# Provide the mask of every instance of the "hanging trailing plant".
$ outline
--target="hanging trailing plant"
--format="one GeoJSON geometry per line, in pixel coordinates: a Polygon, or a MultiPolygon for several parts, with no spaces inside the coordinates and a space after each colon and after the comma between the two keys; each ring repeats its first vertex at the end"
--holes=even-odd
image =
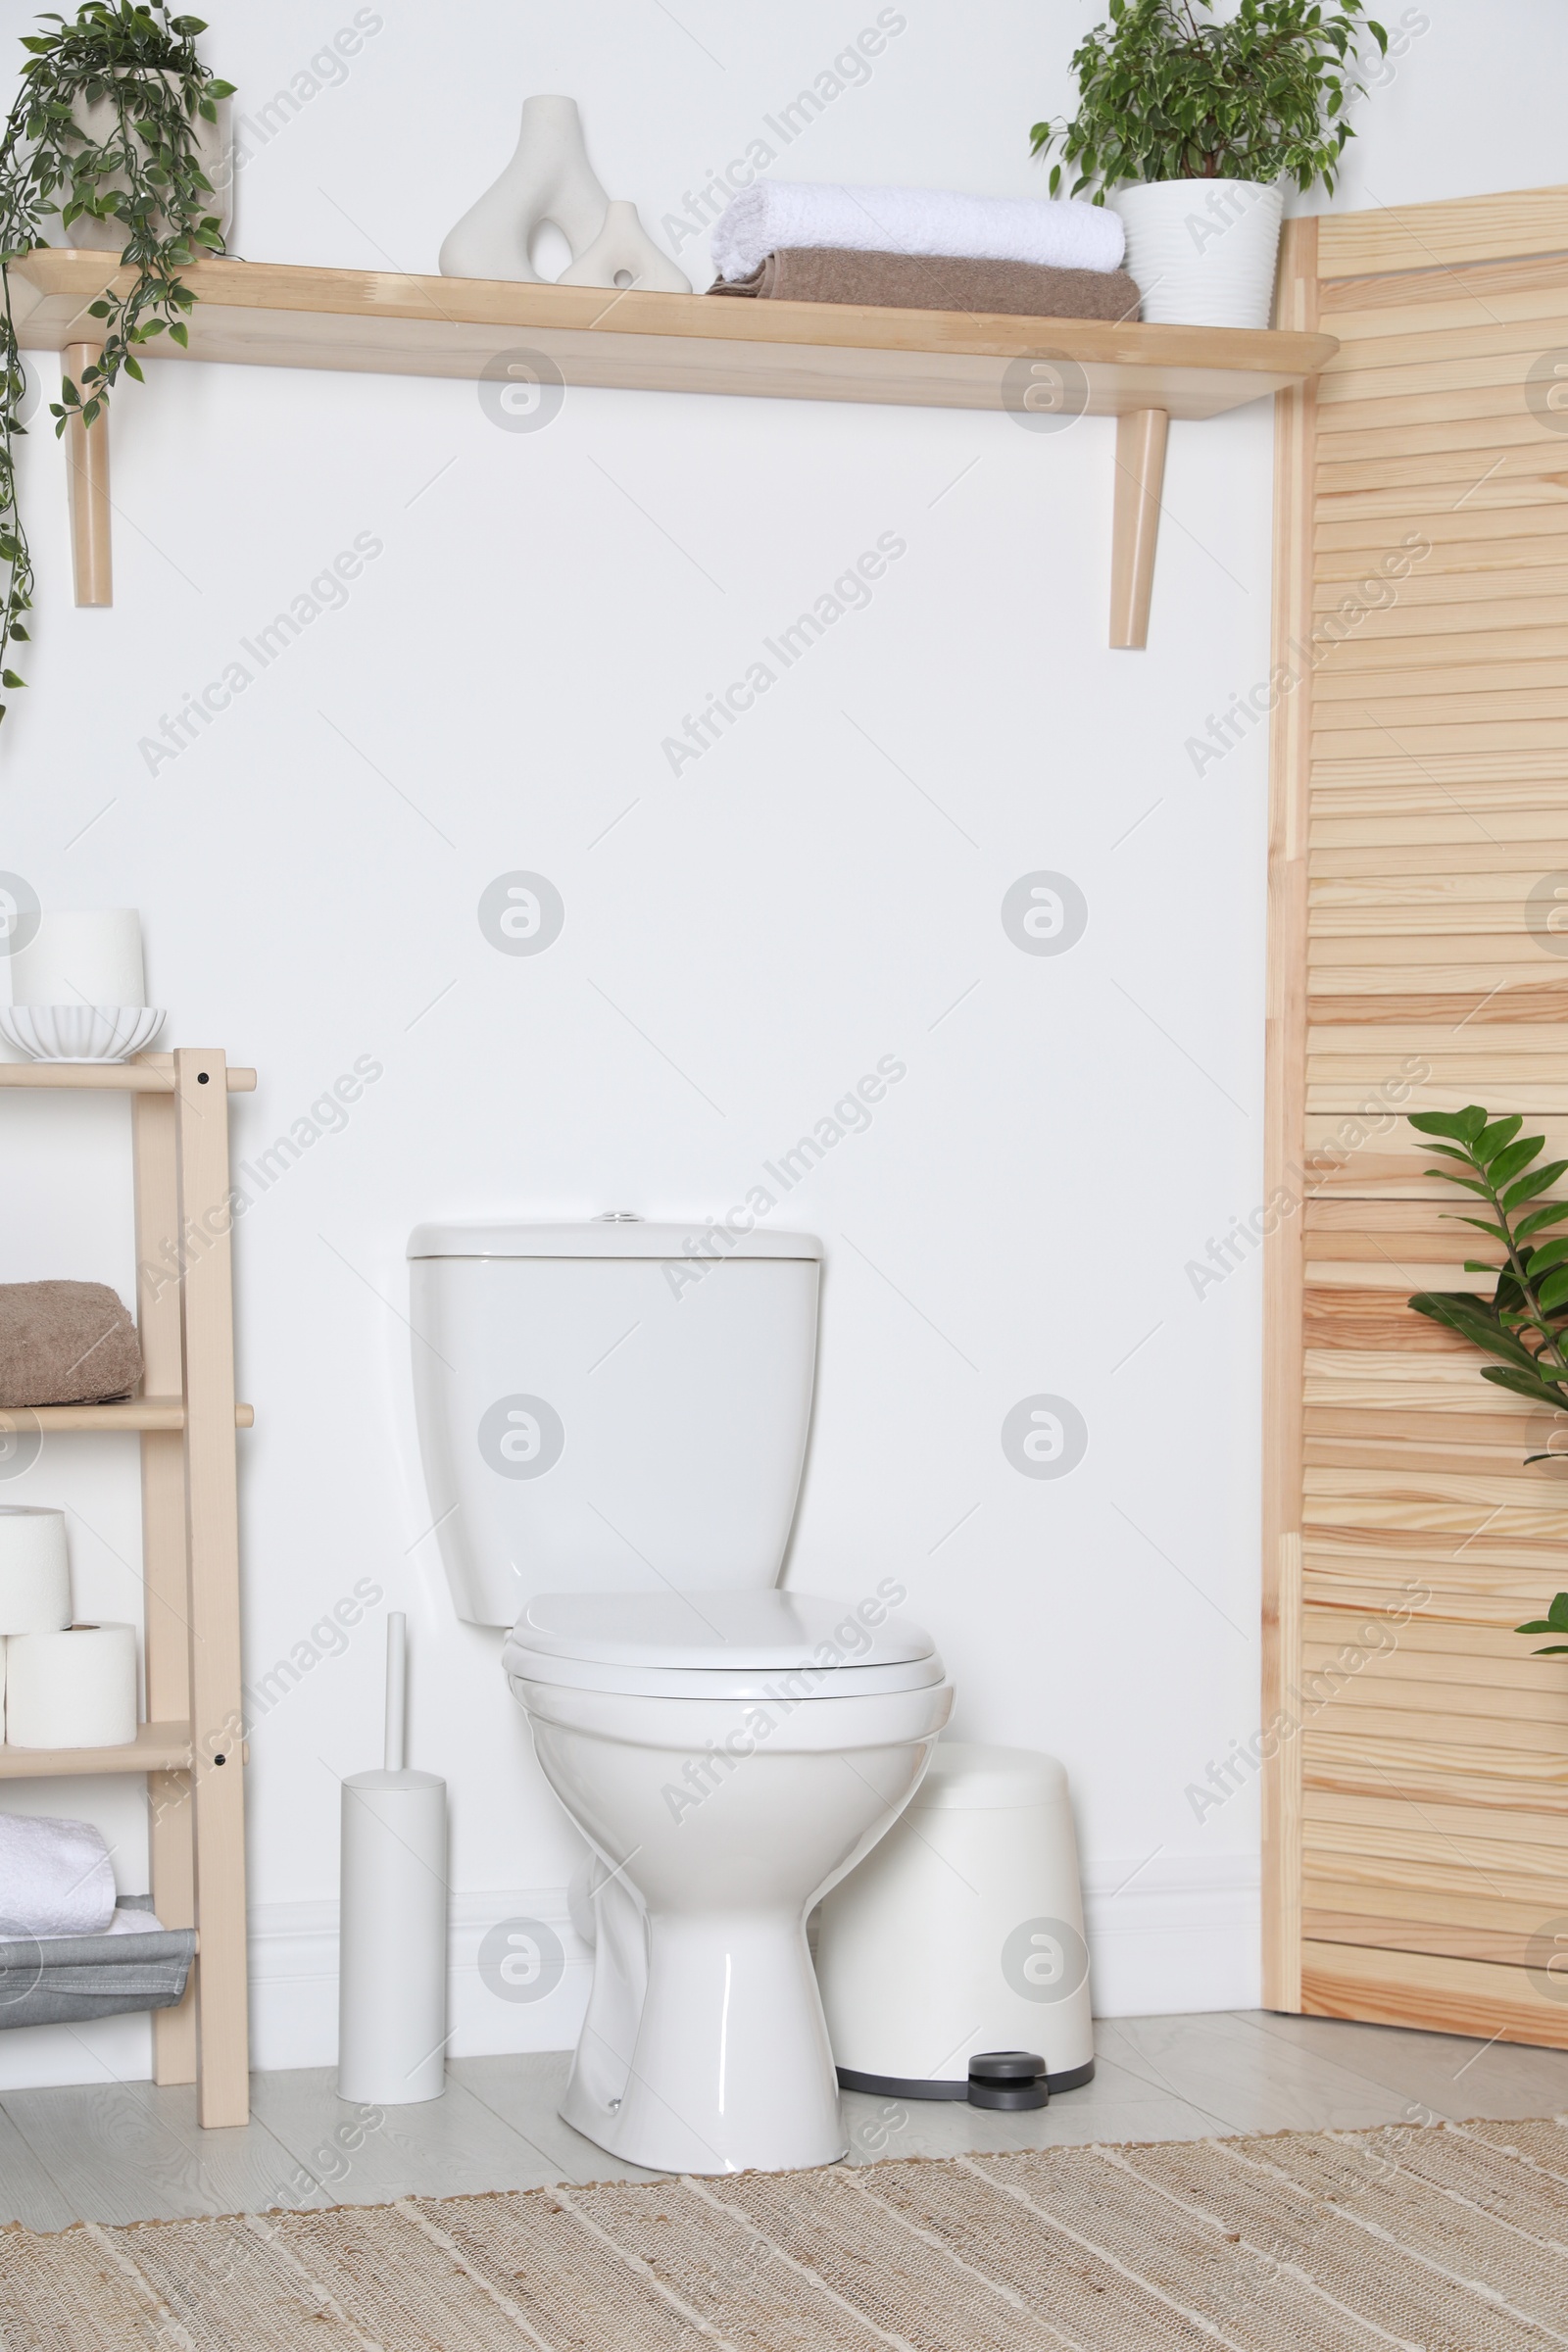
{"type": "Polygon", "coordinates": [[[38,23],[56,28],[24,38],[27,61],[0,140],[0,686],[7,694],[24,684],[8,662],[13,641],[26,642],[34,575],[18,499],[14,440],[26,432],[22,414],[26,382],[12,315],[9,266],[41,244],[72,244],[75,222],[111,223],[130,283],[112,288],[89,307],[103,349],[76,381],[63,378],[60,401],[50,404],[58,437],[74,416],[93,425],[122,371],[142,381],[136,351],[166,330],[178,345],[188,340],[183,318],[196,300],[179,273],[193,262],[223,250],[212,186],[199,160],[199,122],[217,123],[217,101],[233,93],[201,63],[194,41],[207,26],[196,17],[171,15],[161,0],[86,0],[73,20],[43,14],[38,23]]]}

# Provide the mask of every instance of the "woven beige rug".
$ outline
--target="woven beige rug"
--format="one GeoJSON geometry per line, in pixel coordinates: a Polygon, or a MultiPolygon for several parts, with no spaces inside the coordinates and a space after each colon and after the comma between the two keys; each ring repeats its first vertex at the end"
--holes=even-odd
{"type": "Polygon", "coordinates": [[[652,2185],[607,2184],[326,2211],[0,2235],[0,2339],[10,2352],[863,2352],[888,2345],[908,2352],[1538,2352],[1568,2343],[1568,2123],[1537,2121],[1057,2150],[652,2185]]]}

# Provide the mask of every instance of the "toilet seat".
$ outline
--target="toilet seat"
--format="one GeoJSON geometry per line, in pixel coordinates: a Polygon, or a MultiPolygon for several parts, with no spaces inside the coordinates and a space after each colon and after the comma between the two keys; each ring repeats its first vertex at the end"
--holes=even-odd
{"type": "Polygon", "coordinates": [[[644,1697],[841,1699],[926,1689],[944,1681],[944,1670],[930,1635],[906,1619],[890,1617],[880,1597],[858,1604],[768,1589],[753,1592],[573,1593],[535,1596],[520,1615],[503,1650],[503,1664],[513,1683],[644,1697]]]}

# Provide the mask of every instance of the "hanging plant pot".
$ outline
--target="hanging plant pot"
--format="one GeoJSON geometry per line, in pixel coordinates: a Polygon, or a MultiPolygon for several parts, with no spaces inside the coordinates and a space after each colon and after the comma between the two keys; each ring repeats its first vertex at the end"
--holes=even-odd
{"type": "MultiPolygon", "coordinates": [[[[234,147],[231,101],[221,97],[215,102],[216,121],[210,122],[198,114],[190,122],[195,159],[211,186],[212,195],[202,200],[203,213],[217,219],[219,235],[226,244],[233,221],[234,147]]],[[[125,225],[116,219],[95,220],[81,215],[66,228],[57,213],[43,216],[40,223],[49,241],[69,248],[120,252],[126,242],[125,225]]],[[[78,97],[72,105],[72,120],[94,146],[106,145],[117,129],[116,102],[105,96],[89,102],[78,97]]],[[[124,172],[104,175],[95,182],[97,193],[125,194],[130,185],[124,172]]],[[[181,86],[179,75],[166,70],[157,75],[176,97],[181,86]]],[[[165,235],[172,227],[167,216],[159,215],[155,225],[165,235]]]]}
{"type": "MultiPolygon", "coordinates": [[[[20,85],[0,127],[0,698],[25,684],[11,665],[15,648],[27,641],[34,576],[20,505],[14,441],[24,430],[28,386],[12,313],[7,263],[40,244],[119,254],[126,265],[80,314],[76,361],[50,406],[57,432],[90,433],[122,373],[141,381],[139,354],[164,333],[177,346],[188,341],[184,317],[197,298],[179,274],[192,261],[222,250],[234,178],[225,102],[234,86],[214,76],[194,47],[202,20],[170,14],[169,0],[81,0],[74,20],[46,14],[40,31],[24,36],[20,85]]],[[[106,490],[102,467],[94,475],[83,455],[74,479],[106,490]]],[[[107,583],[98,582],[91,601],[108,602],[107,583]]]]}
{"type": "Polygon", "coordinates": [[[1110,199],[1127,231],[1125,267],[1140,287],[1143,319],[1147,322],[1249,328],[1265,328],[1270,322],[1283,204],[1280,186],[1245,180],[1181,178],[1121,187],[1110,199]]]}

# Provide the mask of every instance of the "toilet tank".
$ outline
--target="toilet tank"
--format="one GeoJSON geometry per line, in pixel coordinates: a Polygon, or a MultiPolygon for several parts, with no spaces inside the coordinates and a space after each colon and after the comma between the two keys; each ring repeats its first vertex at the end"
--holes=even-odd
{"type": "Polygon", "coordinates": [[[778,1579],[801,1479],[812,1396],[820,1243],[801,1234],[750,1234],[708,1260],[688,1255],[696,1228],[616,1220],[554,1225],[420,1225],[410,1240],[414,1388],[429,1507],[459,1617],[475,1624],[511,1626],[533,1594],[550,1592],[759,1589],[778,1579]]]}

